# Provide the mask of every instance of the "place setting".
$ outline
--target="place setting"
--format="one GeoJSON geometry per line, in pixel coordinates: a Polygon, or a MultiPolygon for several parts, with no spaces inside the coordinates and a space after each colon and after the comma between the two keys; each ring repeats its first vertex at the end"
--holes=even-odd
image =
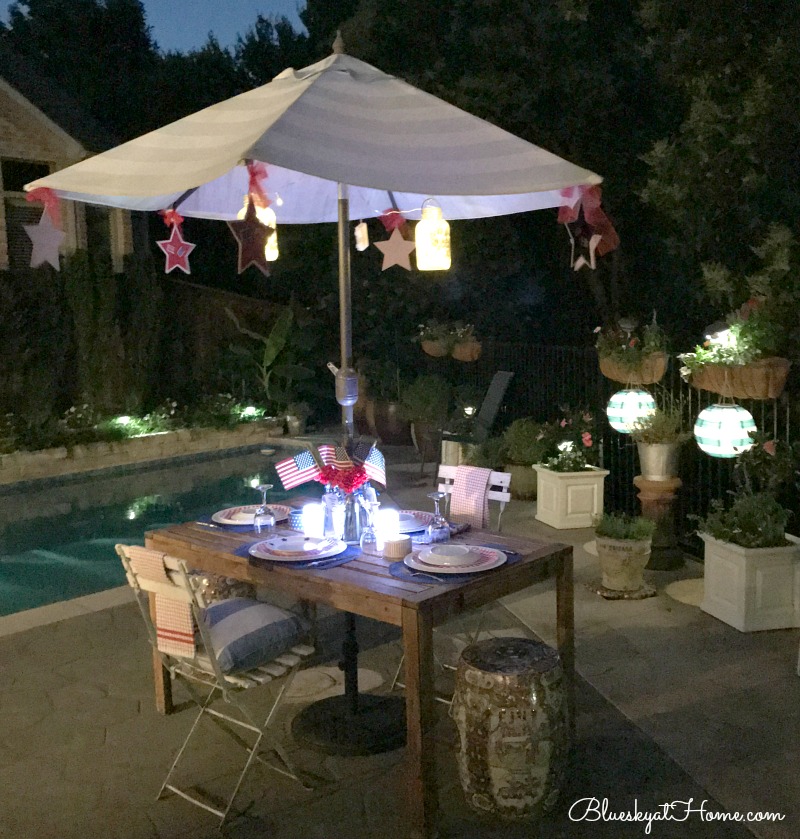
{"type": "Polygon", "coordinates": [[[243,547],[234,552],[240,555],[246,555],[250,564],[261,565],[281,564],[295,568],[332,568],[345,563],[359,556],[361,552],[358,545],[350,545],[335,537],[312,537],[298,534],[276,535],[243,547]]]}
{"type": "Polygon", "coordinates": [[[493,546],[444,542],[418,547],[401,560],[391,564],[389,570],[393,577],[410,581],[452,584],[469,580],[475,574],[480,574],[520,560],[519,554],[493,546]]]}
{"type": "Polygon", "coordinates": [[[213,513],[208,520],[198,520],[197,524],[213,527],[220,527],[231,532],[272,531],[277,524],[288,522],[291,514],[296,511],[292,507],[281,504],[267,503],[267,495],[274,485],[268,484],[259,484],[256,488],[262,495],[261,503],[229,507],[213,513]]]}

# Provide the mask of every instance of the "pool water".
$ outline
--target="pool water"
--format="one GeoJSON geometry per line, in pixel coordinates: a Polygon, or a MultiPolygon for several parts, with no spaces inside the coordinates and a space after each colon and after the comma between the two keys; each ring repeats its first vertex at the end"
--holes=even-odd
{"type": "MultiPolygon", "coordinates": [[[[111,475],[3,495],[0,528],[0,616],[125,585],[123,567],[113,548],[116,543],[143,544],[145,531],[184,521],[204,518],[225,507],[256,503],[261,495],[253,486],[263,482],[276,485],[268,499],[278,503],[286,498],[271,461],[258,453],[195,464],[158,468],[115,477],[111,475]]],[[[321,490],[318,484],[308,484],[292,492],[316,496],[321,490]]]]}

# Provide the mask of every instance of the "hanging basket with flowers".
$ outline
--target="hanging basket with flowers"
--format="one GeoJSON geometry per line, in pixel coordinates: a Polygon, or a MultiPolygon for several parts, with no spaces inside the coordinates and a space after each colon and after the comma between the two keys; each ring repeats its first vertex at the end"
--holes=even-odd
{"type": "Polygon", "coordinates": [[[653,321],[637,331],[638,324],[634,320],[622,319],[610,329],[596,328],[597,338],[596,344],[600,370],[605,377],[619,383],[635,386],[647,385],[660,381],[667,369],[668,357],[665,351],[666,339],[663,331],[653,317],[653,321]]]}
{"type": "Polygon", "coordinates": [[[792,362],[784,358],[764,355],[758,345],[760,330],[751,321],[734,318],[727,327],[710,334],[703,345],[696,346],[694,352],[679,355],[683,365],[680,375],[694,388],[711,392],[724,397],[765,400],[779,398],[784,388],[792,362]]]}
{"type": "Polygon", "coordinates": [[[474,334],[474,328],[471,324],[463,325],[455,324],[453,333],[454,343],[452,349],[452,357],[458,361],[467,362],[475,362],[481,355],[482,346],[474,334]]]}
{"type": "Polygon", "coordinates": [[[434,320],[430,320],[424,324],[419,325],[416,339],[420,344],[423,351],[429,356],[439,358],[449,356],[453,346],[452,327],[448,324],[438,322],[434,320]]]}

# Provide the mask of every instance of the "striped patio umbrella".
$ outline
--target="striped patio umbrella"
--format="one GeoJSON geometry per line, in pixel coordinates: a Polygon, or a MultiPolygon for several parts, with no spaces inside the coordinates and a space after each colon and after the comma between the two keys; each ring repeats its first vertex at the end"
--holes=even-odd
{"type": "Polygon", "coordinates": [[[268,175],[266,183],[278,224],[339,222],[340,326],[341,363],[336,386],[347,437],[352,437],[352,408],[356,394],[356,374],[352,372],[349,221],[382,215],[388,207],[398,207],[406,218],[419,218],[423,200],[435,197],[447,219],[479,218],[574,204],[581,188],[601,183],[600,177],[344,53],[338,38],[332,56],[301,70],[287,69],[266,85],[224,101],[27,185],[25,189],[50,188],[61,198],[133,210],[177,209],[182,216],[234,220],[241,209],[249,185],[247,161],[265,163],[268,175]]]}

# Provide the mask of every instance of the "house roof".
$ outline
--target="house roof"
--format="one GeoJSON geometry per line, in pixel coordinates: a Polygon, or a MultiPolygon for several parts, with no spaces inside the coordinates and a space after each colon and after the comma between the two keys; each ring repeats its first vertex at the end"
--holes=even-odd
{"type": "Polygon", "coordinates": [[[0,76],[39,110],[88,151],[93,152],[100,152],[110,148],[119,142],[111,130],[104,127],[96,120],[73,98],[51,80],[41,75],[36,69],[32,60],[15,53],[6,45],[0,42],[0,76]]]}

